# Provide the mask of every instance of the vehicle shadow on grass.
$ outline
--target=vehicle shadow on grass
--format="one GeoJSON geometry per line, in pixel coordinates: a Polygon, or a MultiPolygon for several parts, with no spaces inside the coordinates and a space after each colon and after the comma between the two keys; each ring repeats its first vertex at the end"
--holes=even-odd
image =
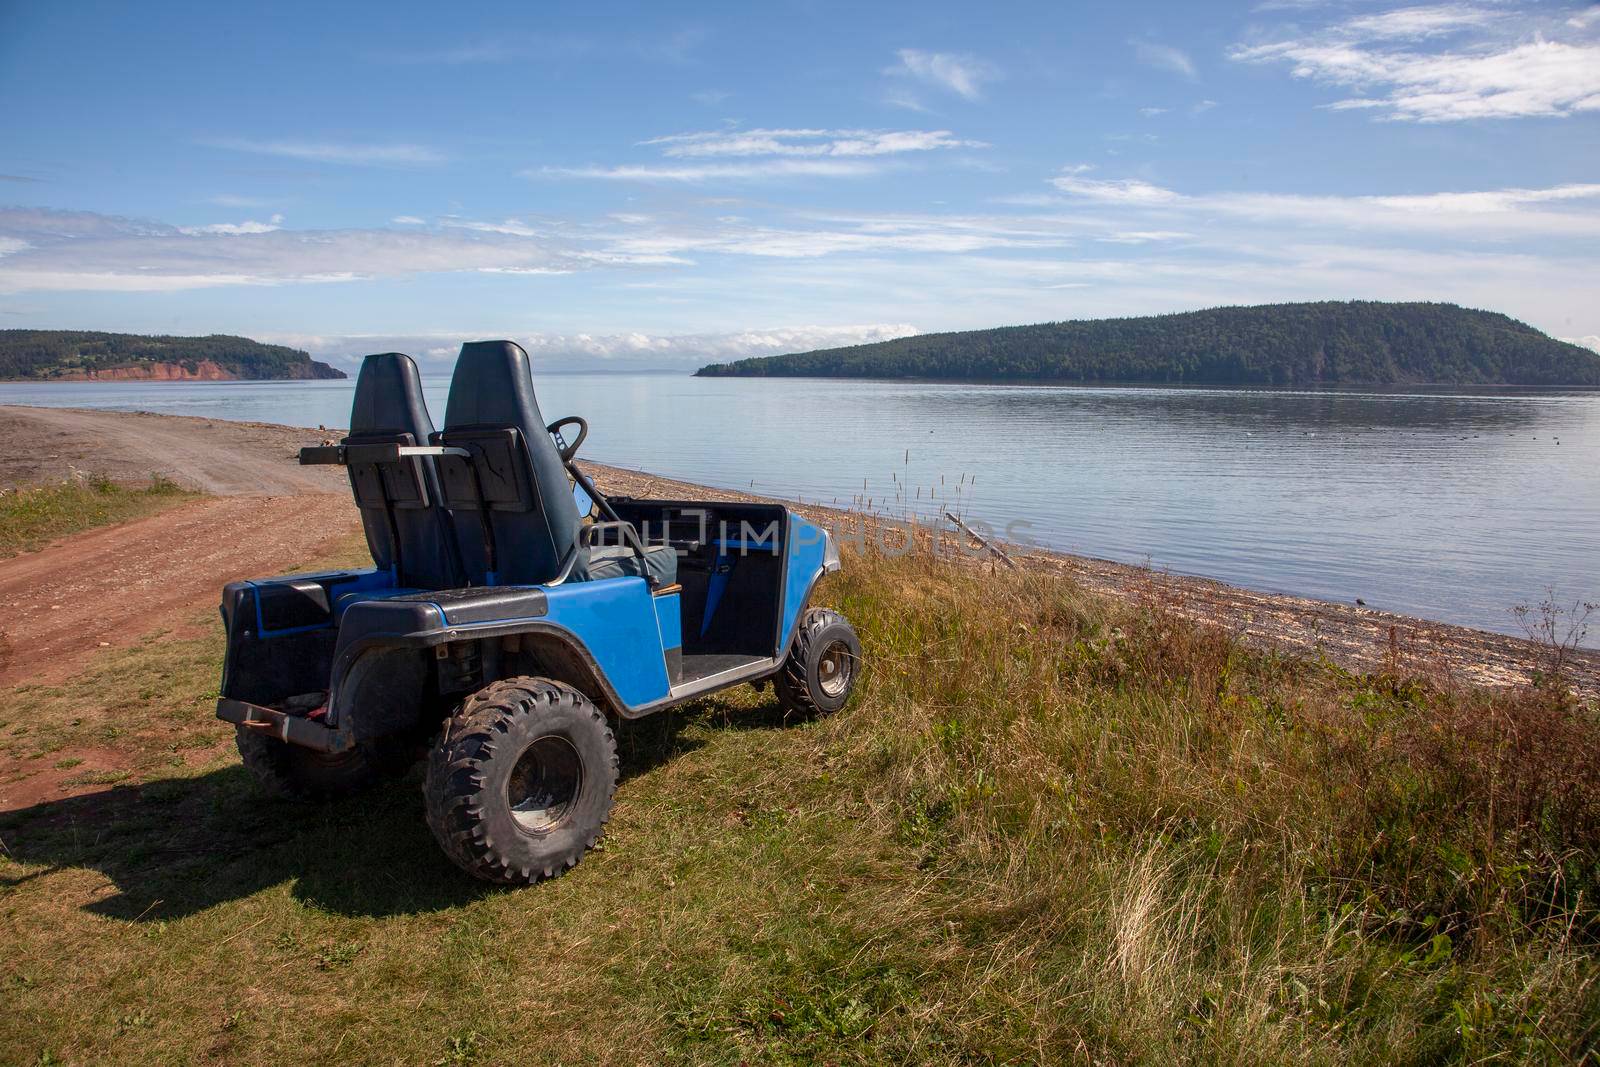
{"type": "MultiPolygon", "coordinates": [[[[43,803],[0,815],[0,855],[39,869],[14,876],[0,873],[0,889],[19,886],[63,868],[89,868],[104,874],[116,891],[87,905],[85,910],[111,918],[146,922],[178,919],[289,881],[293,896],[310,906],[335,914],[374,917],[427,913],[460,906],[507,889],[478,882],[461,872],[441,853],[426,824],[417,768],[401,780],[355,798],[323,803],[290,801],[266,794],[243,766],[236,765],[197,776],[151,781],[43,803]]],[[[720,703],[704,702],[622,726],[618,737],[622,779],[627,782],[704,745],[708,731],[781,728],[787,719],[771,699],[758,707],[731,711],[720,703]]]]}
{"type": "Polygon", "coordinates": [[[621,780],[625,782],[705,746],[708,735],[724,730],[756,730],[779,729],[799,726],[805,720],[783,708],[769,690],[759,706],[743,707],[729,703],[720,695],[711,696],[640,719],[613,725],[619,753],[621,780]]]}

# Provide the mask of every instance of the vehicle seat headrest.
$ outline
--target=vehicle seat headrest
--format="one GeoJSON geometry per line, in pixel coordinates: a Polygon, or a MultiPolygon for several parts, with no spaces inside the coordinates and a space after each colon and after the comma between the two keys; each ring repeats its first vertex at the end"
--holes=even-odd
{"type": "Polygon", "coordinates": [[[414,361],[406,354],[391,352],[366,356],[358,373],[350,420],[351,436],[381,433],[411,433],[419,443],[426,443],[434,428],[423,398],[419,371],[414,361]]]}
{"type": "Polygon", "coordinates": [[[485,471],[476,481],[485,491],[495,488],[484,474],[499,473],[505,484],[520,487],[510,495],[493,493],[485,501],[497,562],[492,574],[486,558],[472,551],[482,519],[467,512],[468,495],[453,488],[456,482],[466,483],[467,471],[463,468],[454,479],[446,463],[446,495],[457,520],[458,542],[466,559],[467,571],[475,582],[496,581],[505,584],[535,584],[552,579],[576,546],[580,520],[566,470],[547,430],[535,396],[529,357],[521,347],[508,340],[469,342],[463,345],[452,378],[441,440],[487,449],[485,435],[493,436],[509,428],[520,438],[519,458],[526,457],[525,473],[485,471]],[[532,499],[523,500],[523,478],[531,482],[532,499]]]}

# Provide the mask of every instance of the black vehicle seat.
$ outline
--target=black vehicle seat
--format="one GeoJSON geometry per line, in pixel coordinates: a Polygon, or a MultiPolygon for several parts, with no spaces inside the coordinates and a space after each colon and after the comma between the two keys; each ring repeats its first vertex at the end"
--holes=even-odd
{"type": "Polygon", "coordinates": [[[578,541],[581,523],[568,474],[550,436],[535,397],[529,358],[521,347],[507,340],[464,343],[452,379],[443,430],[434,436],[438,444],[468,449],[473,458],[441,457],[440,471],[467,573],[473,584],[492,585],[543,584],[555,579],[572,556],[571,581],[650,574],[666,585],[675,580],[676,555],[668,548],[647,553],[648,565],[630,550],[626,557],[610,548],[597,548],[598,574],[578,541]]]}
{"type": "MultiPolygon", "coordinates": [[[[349,464],[348,473],[372,557],[377,568],[395,570],[397,587],[415,589],[448,589],[464,585],[464,576],[453,527],[445,508],[437,469],[433,458],[412,456],[389,463],[349,464]]],[[[366,356],[359,371],[346,444],[376,444],[427,445],[434,431],[424,400],[417,365],[407,356],[396,352],[366,356]]]]}

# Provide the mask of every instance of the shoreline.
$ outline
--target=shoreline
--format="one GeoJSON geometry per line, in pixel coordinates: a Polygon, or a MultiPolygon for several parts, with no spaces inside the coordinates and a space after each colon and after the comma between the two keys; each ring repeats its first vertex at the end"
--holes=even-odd
{"type": "MultiPolygon", "coordinates": [[[[1432,620],[1288,594],[1259,592],[1213,580],[1034,547],[1004,546],[1022,567],[1068,578],[1093,594],[1115,597],[1158,597],[1179,614],[1228,630],[1247,643],[1300,655],[1323,656],[1351,670],[1417,675],[1443,684],[1502,687],[1528,684],[1549,660],[1550,650],[1527,639],[1432,620]]],[[[91,470],[121,480],[142,480],[157,472],[187,486],[225,495],[349,494],[341,473],[328,468],[299,468],[294,450],[313,436],[339,433],[273,424],[172,415],[0,404],[0,426],[13,430],[12,439],[36,442],[39,447],[0,456],[0,487],[45,482],[91,470]]],[[[638,470],[579,460],[604,491],[621,495],[778,502],[828,526],[894,518],[697,484],[638,470]]],[[[1600,650],[1578,649],[1566,664],[1573,687],[1587,698],[1600,697],[1600,650]]]]}
{"type": "MultiPolygon", "coordinates": [[[[1048,549],[1002,543],[1006,551],[1022,567],[1067,577],[1094,594],[1116,597],[1159,597],[1180,615],[1236,632],[1246,643],[1304,655],[1323,655],[1348,668],[1369,672],[1398,671],[1448,685],[1507,687],[1528,684],[1546,659],[1546,649],[1527,639],[1459,625],[1283,593],[1260,592],[1202,576],[1191,576],[1048,549]]],[[[780,503],[830,528],[836,520],[873,522],[874,517],[831,507],[699,485],[641,471],[584,461],[583,465],[604,491],[641,496],[664,492],[689,497],[713,494],[722,499],[780,503]]],[[[1566,664],[1574,688],[1587,698],[1600,697],[1600,649],[1577,649],[1566,664]]],[[[990,565],[980,557],[973,565],[990,565]]]]}

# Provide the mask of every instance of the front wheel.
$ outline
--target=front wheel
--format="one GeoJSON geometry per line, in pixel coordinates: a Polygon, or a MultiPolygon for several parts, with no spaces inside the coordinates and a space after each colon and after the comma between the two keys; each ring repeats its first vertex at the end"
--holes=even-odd
{"type": "Polygon", "coordinates": [[[804,614],[783,668],[773,679],[780,703],[787,711],[809,717],[838,711],[847,703],[859,673],[861,658],[860,642],[850,624],[841,614],[815,607],[804,614]]]}
{"type": "Polygon", "coordinates": [[[424,785],[427,820],[442,849],[465,871],[483,880],[502,883],[528,883],[565,873],[598,841],[610,812],[619,769],[615,740],[603,714],[587,697],[569,686],[545,679],[523,677],[497,681],[473,694],[444,727],[428,759],[424,785]]]}

